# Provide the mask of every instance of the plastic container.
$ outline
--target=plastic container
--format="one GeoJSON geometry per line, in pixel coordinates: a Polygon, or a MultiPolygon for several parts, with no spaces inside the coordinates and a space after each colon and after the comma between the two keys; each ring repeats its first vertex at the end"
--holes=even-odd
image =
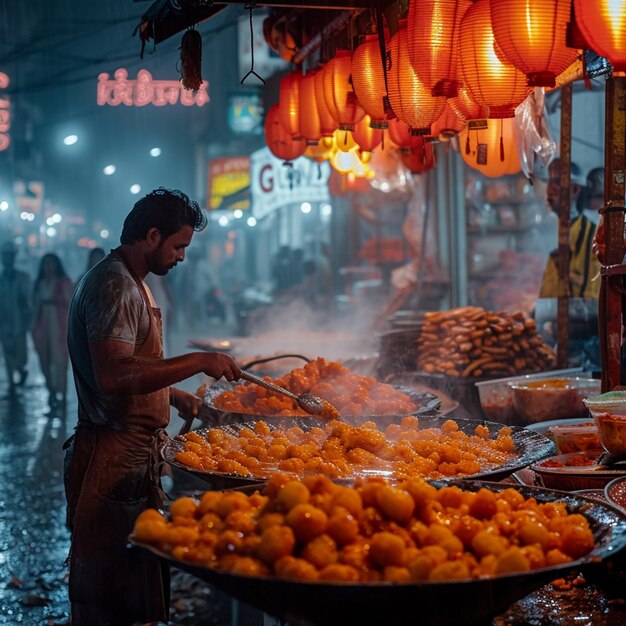
{"type": "Polygon", "coordinates": [[[558,455],[546,458],[530,466],[531,470],[536,473],[538,482],[543,486],[547,488],[567,491],[587,489],[602,489],[608,483],[624,472],[612,470],[605,470],[602,466],[598,466],[597,462],[602,453],[602,449],[558,455]]]}
{"type": "Polygon", "coordinates": [[[602,381],[589,378],[553,378],[536,380],[520,383],[509,383],[513,393],[513,405],[519,417],[529,423],[565,418],[579,418],[588,416],[588,412],[583,400],[600,394],[602,381]]]}
{"type": "Polygon", "coordinates": [[[557,370],[527,375],[477,382],[475,384],[478,391],[481,406],[485,418],[496,422],[508,424],[517,424],[521,421],[513,405],[513,391],[509,383],[522,383],[539,379],[543,380],[561,377],[573,377],[582,373],[582,368],[569,368],[571,369],[557,370]]]}
{"type": "Polygon", "coordinates": [[[608,452],[620,457],[626,457],[626,391],[612,391],[584,401],[594,418],[602,445],[608,452]]]}
{"type": "Polygon", "coordinates": [[[602,447],[597,427],[594,422],[584,422],[584,423],[572,425],[559,425],[553,426],[549,429],[548,434],[554,441],[559,454],[600,449],[602,447]]]}

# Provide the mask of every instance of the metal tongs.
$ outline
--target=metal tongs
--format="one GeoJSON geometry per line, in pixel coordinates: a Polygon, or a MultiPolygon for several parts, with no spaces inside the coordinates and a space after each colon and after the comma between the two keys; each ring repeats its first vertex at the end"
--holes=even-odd
{"type": "Polygon", "coordinates": [[[242,369],[241,374],[241,378],[264,387],[275,392],[282,394],[296,401],[299,407],[304,411],[311,415],[325,419],[339,419],[339,412],[333,405],[319,397],[308,393],[297,395],[289,391],[252,374],[242,369]]]}

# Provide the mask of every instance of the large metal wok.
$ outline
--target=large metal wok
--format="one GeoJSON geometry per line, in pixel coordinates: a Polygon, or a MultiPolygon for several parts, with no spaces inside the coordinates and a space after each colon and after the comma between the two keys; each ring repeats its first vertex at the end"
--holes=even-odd
{"type": "MultiPolygon", "coordinates": [[[[466,477],[472,479],[501,480],[518,470],[555,453],[554,443],[543,435],[521,427],[511,426],[511,435],[516,447],[516,457],[504,464],[466,477]]],[[[177,461],[176,454],[184,449],[184,443],[178,439],[168,439],[162,449],[163,459],[171,465],[196,476],[211,484],[216,489],[234,487],[255,482],[262,482],[278,470],[268,468],[267,476],[251,477],[215,472],[206,472],[192,468],[177,461]]],[[[255,420],[262,419],[272,428],[288,428],[295,426],[307,430],[320,424],[318,419],[310,417],[287,418],[283,417],[269,417],[250,420],[249,415],[246,421],[236,422],[215,427],[235,436],[244,428],[253,428],[255,420]]],[[[477,425],[486,425],[493,434],[503,426],[494,422],[455,418],[460,430],[467,434],[474,434],[477,425]]],[[[424,415],[419,417],[419,429],[438,428],[450,418],[437,415],[424,415]]],[[[401,416],[369,416],[369,418],[351,418],[356,425],[367,419],[373,419],[382,426],[400,422],[401,416]]],[[[389,471],[365,470],[360,475],[379,475],[389,478],[393,478],[389,471]]],[[[196,432],[206,435],[210,429],[201,429],[196,432]]]]}
{"type": "MultiPolygon", "coordinates": [[[[595,538],[595,547],[591,553],[571,563],[494,578],[447,582],[405,583],[364,583],[356,584],[289,581],[266,577],[249,577],[221,572],[175,560],[151,546],[135,543],[178,568],[188,571],[237,599],[288,622],[292,626],[377,626],[381,624],[442,626],[479,625],[508,608],[511,604],[547,583],[572,571],[584,572],[598,567],[601,561],[615,554],[626,546],[626,518],[616,508],[564,492],[553,492],[538,488],[487,483],[494,492],[513,487],[527,498],[533,497],[542,502],[564,501],[570,513],[583,513],[589,521],[595,538]]],[[[479,481],[453,481],[461,488],[475,491],[487,484],[479,481]]]]}
{"type": "MultiPolygon", "coordinates": [[[[239,383],[218,383],[208,387],[205,394],[201,417],[204,421],[218,426],[238,422],[260,419],[266,419],[266,416],[250,413],[226,411],[215,406],[214,401],[216,397],[225,391],[234,389],[239,383]]],[[[409,396],[416,406],[416,410],[410,414],[415,415],[432,414],[439,408],[441,401],[434,394],[418,391],[409,387],[394,386],[395,389],[409,396]]],[[[372,419],[380,423],[395,423],[408,413],[400,415],[389,414],[385,415],[341,416],[341,420],[351,424],[359,424],[372,419]]],[[[295,419],[300,416],[281,416],[280,419],[295,419]]],[[[319,426],[319,419],[317,425],[319,426]]]]}

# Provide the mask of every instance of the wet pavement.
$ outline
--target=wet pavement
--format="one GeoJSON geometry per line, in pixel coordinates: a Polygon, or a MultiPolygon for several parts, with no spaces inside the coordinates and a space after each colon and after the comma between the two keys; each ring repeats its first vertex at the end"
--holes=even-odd
{"type": "MultiPolygon", "coordinates": [[[[76,422],[77,402],[71,385],[66,409],[53,412],[48,410],[47,393],[34,352],[30,345],[27,381],[14,396],[9,396],[4,364],[0,356],[0,625],[34,625],[57,626],[69,624],[69,602],[67,594],[68,569],[65,563],[69,547],[69,533],[65,525],[65,500],[62,477],[63,465],[63,443],[72,433],[76,422]]],[[[171,614],[170,625],[204,624],[218,626],[231,623],[232,602],[192,576],[173,570],[171,614]]],[[[202,489],[202,483],[193,484],[175,476],[166,486],[174,498],[184,491],[202,489]]],[[[202,380],[197,377],[180,385],[189,390],[195,389],[202,380]]],[[[183,422],[173,415],[171,428],[175,434],[183,422]]],[[[173,353],[186,352],[185,341],[181,340],[173,353]]]]}

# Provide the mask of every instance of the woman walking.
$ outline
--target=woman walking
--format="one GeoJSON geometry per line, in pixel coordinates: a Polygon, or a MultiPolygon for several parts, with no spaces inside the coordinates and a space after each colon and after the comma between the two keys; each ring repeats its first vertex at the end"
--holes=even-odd
{"type": "Polygon", "coordinates": [[[60,259],[56,254],[48,253],[42,257],[34,287],[34,322],[32,330],[32,336],[49,393],[49,404],[51,411],[65,406],[66,397],[68,358],[67,337],[67,326],[68,310],[73,290],[73,284],[66,274],[60,259]]]}

